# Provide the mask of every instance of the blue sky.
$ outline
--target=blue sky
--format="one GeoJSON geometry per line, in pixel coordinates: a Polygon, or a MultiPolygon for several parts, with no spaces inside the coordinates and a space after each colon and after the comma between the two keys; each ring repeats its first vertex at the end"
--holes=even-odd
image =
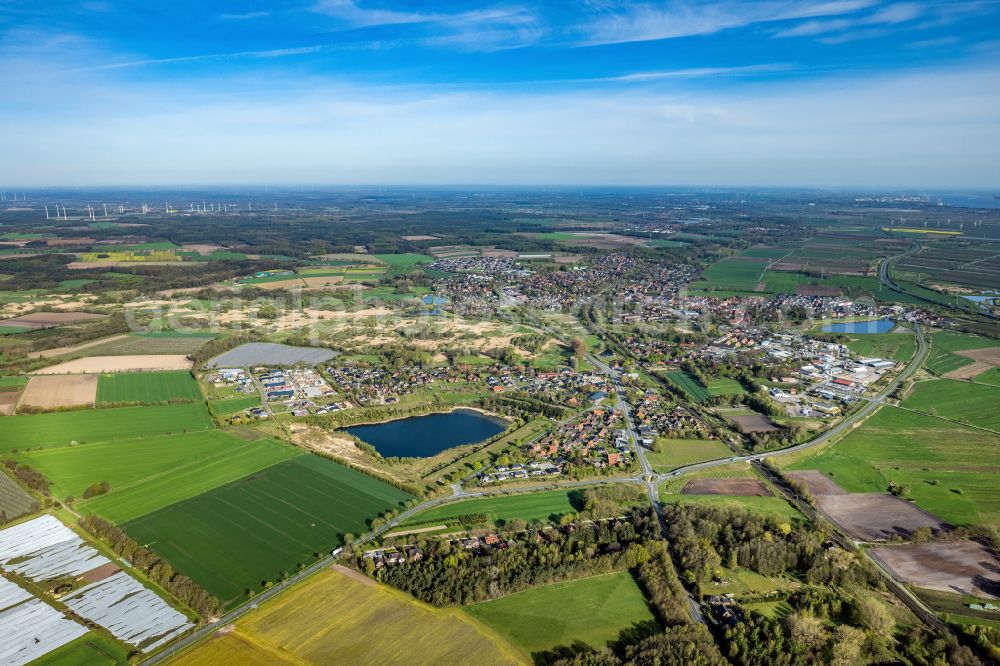
{"type": "Polygon", "coordinates": [[[322,183],[671,184],[1000,187],[1000,1],[760,0],[633,2],[602,0],[551,2],[407,2],[383,0],[335,0],[218,2],[182,0],[158,3],[110,0],[28,2],[0,0],[0,182],[10,186],[127,184],[322,183]]]}

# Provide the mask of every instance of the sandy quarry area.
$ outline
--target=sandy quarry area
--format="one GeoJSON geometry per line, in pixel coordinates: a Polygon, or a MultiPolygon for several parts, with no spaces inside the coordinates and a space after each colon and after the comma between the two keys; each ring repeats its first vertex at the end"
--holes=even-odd
{"type": "Polygon", "coordinates": [[[356,466],[386,474],[387,472],[373,465],[369,456],[357,447],[352,439],[346,436],[334,434],[318,427],[295,423],[291,423],[289,427],[292,442],[302,447],[325,455],[332,456],[346,461],[356,466]]]}
{"type": "Polygon", "coordinates": [[[95,404],[98,381],[98,375],[52,375],[50,376],[35,376],[30,379],[25,389],[20,402],[20,406],[47,409],[55,409],[64,407],[91,406],[95,404]]]}
{"type": "Polygon", "coordinates": [[[186,370],[192,368],[193,362],[183,355],[164,355],[95,356],[76,359],[35,371],[33,375],[52,375],[82,373],[95,373],[141,371],[180,370],[186,370]]]}

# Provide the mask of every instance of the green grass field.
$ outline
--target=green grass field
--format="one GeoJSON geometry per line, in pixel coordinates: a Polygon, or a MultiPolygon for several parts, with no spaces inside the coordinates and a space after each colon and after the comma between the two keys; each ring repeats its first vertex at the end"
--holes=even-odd
{"type": "Polygon", "coordinates": [[[398,254],[377,254],[372,256],[388,265],[393,271],[406,272],[411,271],[419,265],[433,263],[434,259],[428,255],[413,253],[402,253],[398,254]]]}
{"type": "Polygon", "coordinates": [[[506,597],[468,606],[466,611],[527,652],[534,653],[549,650],[558,646],[567,646],[577,641],[599,648],[616,639],[622,631],[637,625],[655,622],[646,600],[631,574],[626,571],[572,581],[557,583],[517,593],[506,597]]]}
{"type": "Polygon", "coordinates": [[[110,404],[140,402],[146,404],[152,404],[176,400],[198,401],[202,398],[196,382],[188,371],[171,371],[169,372],[148,372],[118,373],[101,375],[98,382],[97,399],[98,406],[110,404]]]}
{"type": "Polygon", "coordinates": [[[261,590],[264,581],[277,581],[283,573],[293,573],[299,564],[310,561],[342,544],[345,533],[359,534],[367,530],[366,521],[386,509],[399,506],[411,496],[375,479],[314,455],[303,455],[205,493],[166,507],[125,524],[125,531],[140,543],[147,543],[176,569],[184,573],[228,605],[241,600],[248,589],[261,590]]]}
{"type": "Polygon", "coordinates": [[[573,495],[582,491],[551,491],[469,500],[443,505],[418,514],[409,522],[432,523],[445,523],[459,516],[470,514],[486,514],[493,522],[508,521],[518,518],[528,521],[539,520],[544,522],[562,515],[579,511],[581,507],[573,503],[573,495]]]}
{"type": "Polygon", "coordinates": [[[792,469],[818,469],[832,475],[833,480],[851,492],[884,492],[891,481],[909,485],[911,490],[908,496],[922,508],[953,524],[1000,524],[1000,494],[996,490],[996,479],[1000,471],[1000,436],[905,410],[885,407],[837,443],[814,456],[798,459],[788,466],[792,469]]]}
{"type": "Polygon", "coordinates": [[[708,389],[701,384],[696,378],[687,372],[682,370],[676,370],[666,373],[668,377],[692,399],[698,401],[703,401],[709,399],[711,395],[708,389]]]}
{"type": "Polygon", "coordinates": [[[712,378],[709,382],[707,389],[710,396],[713,397],[727,395],[738,395],[746,393],[746,389],[736,380],[731,378],[724,377],[720,378],[712,378]]]}
{"type": "Polygon", "coordinates": [[[660,499],[663,503],[721,506],[733,508],[740,508],[750,512],[790,522],[805,519],[801,513],[781,497],[759,497],[755,496],[747,497],[716,495],[684,495],[665,492],[661,488],[660,499]]]}
{"type": "Polygon", "coordinates": [[[0,389],[19,389],[24,387],[27,383],[29,378],[26,376],[20,375],[22,376],[12,376],[0,377],[0,389]]]}
{"type": "Polygon", "coordinates": [[[1000,368],[993,368],[976,376],[974,379],[977,382],[988,384],[995,386],[1000,386],[1000,368]]]}
{"type": "Polygon", "coordinates": [[[929,371],[937,375],[942,375],[975,362],[972,359],[957,355],[951,352],[994,347],[1000,347],[1000,340],[958,333],[946,332],[937,332],[932,336],[931,351],[925,366],[929,371]]]}
{"type": "Polygon", "coordinates": [[[956,420],[963,423],[1000,431],[1000,387],[977,384],[958,380],[939,379],[917,383],[900,406],[928,414],[956,420]]]}
{"type": "Polygon", "coordinates": [[[90,665],[97,666],[124,665],[128,663],[128,651],[118,642],[102,634],[92,631],[32,662],[32,666],[75,666],[90,665]]]}
{"type": "Polygon", "coordinates": [[[80,444],[100,441],[206,430],[215,426],[203,403],[182,404],[61,412],[31,415],[16,415],[0,419],[0,454],[17,449],[21,450],[65,446],[74,441],[80,444]]]}
{"type": "Polygon", "coordinates": [[[56,498],[77,497],[77,510],[98,514],[114,522],[123,522],[205,492],[273,465],[303,454],[300,450],[274,440],[245,441],[220,431],[203,431],[189,434],[107,442],[20,453],[17,459],[40,471],[53,482],[52,491],[56,498]],[[83,492],[90,484],[106,481],[111,485],[111,493],[88,500],[80,500],[83,492]]]}
{"type": "Polygon", "coordinates": [[[916,346],[914,335],[909,333],[889,333],[885,334],[869,334],[851,337],[846,345],[852,352],[860,357],[867,358],[875,357],[900,361],[910,360],[915,352],[916,346]]]}
{"type": "Polygon", "coordinates": [[[249,396],[223,400],[211,401],[210,404],[214,413],[220,416],[227,416],[244,410],[248,408],[261,405],[261,398],[258,396],[249,396]]]}
{"type": "Polygon", "coordinates": [[[680,440],[663,438],[657,443],[663,450],[659,452],[650,452],[645,455],[656,471],[665,472],[687,464],[722,458],[733,455],[732,451],[719,440],[680,440]]]}

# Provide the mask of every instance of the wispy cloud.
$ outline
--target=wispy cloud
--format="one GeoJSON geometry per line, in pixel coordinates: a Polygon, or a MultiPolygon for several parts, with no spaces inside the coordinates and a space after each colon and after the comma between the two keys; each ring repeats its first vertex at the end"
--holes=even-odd
{"type": "Polygon", "coordinates": [[[250,20],[270,16],[270,12],[264,11],[255,11],[251,12],[234,14],[228,13],[219,14],[217,18],[226,21],[239,21],[250,20]]]}
{"type": "Polygon", "coordinates": [[[319,52],[329,47],[322,45],[277,49],[183,56],[167,58],[149,59],[95,65],[73,69],[68,71],[82,71],[113,70],[155,65],[189,63],[205,61],[211,61],[245,59],[265,59],[304,55],[319,52]]]}
{"type": "Polygon", "coordinates": [[[595,81],[622,82],[638,82],[665,79],[687,79],[734,76],[753,74],[773,73],[792,70],[792,65],[785,63],[766,64],[724,67],[708,67],[646,72],[638,72],[620,76],[591,79],[595,81]]]}
{"type": "Polygon", "coordinates": [[[797,37],[814,36],[874,26],[895,25],[908,22],[924,15],[926,8],[920,4],[907,2],[890,5],[873,13],[864,16],[818,21],[808,21],[776,33],[775,37],[797,37]]]}
{"type": "Polygon", "coordinates": [[[520,6],[499,6],[455,12],[418,12],[365,8],[355,0],[320,0],[311,9],[340,21],[353,28],[400,25],[425,25],[429,33],[416,41],[433,46],[448,46],[468,50],[490,51],[516,48],[539,42],[548,33],[539,18],[531,9],[520,6]]]}
{"type": "Polygon", "coordinates": [[[607,7],[599,18],[583,26],[583,43],[595,45],[657,40],[711,34],[724,30],[762,23],[848,14],[871,7],[876,0],[840,0],[818,1],[801,0],[795,2],[725,0],[721,2],[689,1],[673,2],[666,6],[657,4],[619,5],[607,7]]]}

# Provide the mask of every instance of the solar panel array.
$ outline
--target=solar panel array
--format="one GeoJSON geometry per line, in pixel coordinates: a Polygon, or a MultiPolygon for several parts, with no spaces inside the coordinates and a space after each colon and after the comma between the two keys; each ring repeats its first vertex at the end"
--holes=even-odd
{"type": "MultiPolygon", "coordinates": [[[[61,600],[78,615],[106,628],[117,638],[148,651],[168,641],[193,626],[186,616],[174,609],[164,600],[122,570],[106,578],[86,585],[68,594],[61,600]]],[[[38,518],[0,531],[0,566],[34,581],[43,581],[66,577],[77,577],[111,562],[90,546],[74,532],[53,516],[45,515],[38,518]]],[[[7,625],[0,623],[0,647],[17,637],[9,633],[23,620],[21,606],[30,607],[43,623],[46,608],[60,618],[61,614],[38,600],[42,607],[32,602],[23,603],[29,596],[14,584],[14,589],[0,586],[0,605],[4,604],[8,594],[13,601],[10,612],[18,611],[10,617],[7,625]]],[[[53,636],[70,636],[74,631],[58,626],[53,636]]],[[[66,620],[67,624],[86,630],[72,621],[66,620]]],[[[0,648],[0,654],[6,654],[4,646],[0,648]]],[[[0,665],[7,663],[0,655],[0,665]]]]}
{"type": "Polygon", "coordinates": [[[105,579],[85,586],[71,593],[61,600],[79,615],[108,629],[115,637],[148,651],[170,640],[192,626],[185,616],[171,607],[161,598],[124,572],[121,571],[105,579]]]}

